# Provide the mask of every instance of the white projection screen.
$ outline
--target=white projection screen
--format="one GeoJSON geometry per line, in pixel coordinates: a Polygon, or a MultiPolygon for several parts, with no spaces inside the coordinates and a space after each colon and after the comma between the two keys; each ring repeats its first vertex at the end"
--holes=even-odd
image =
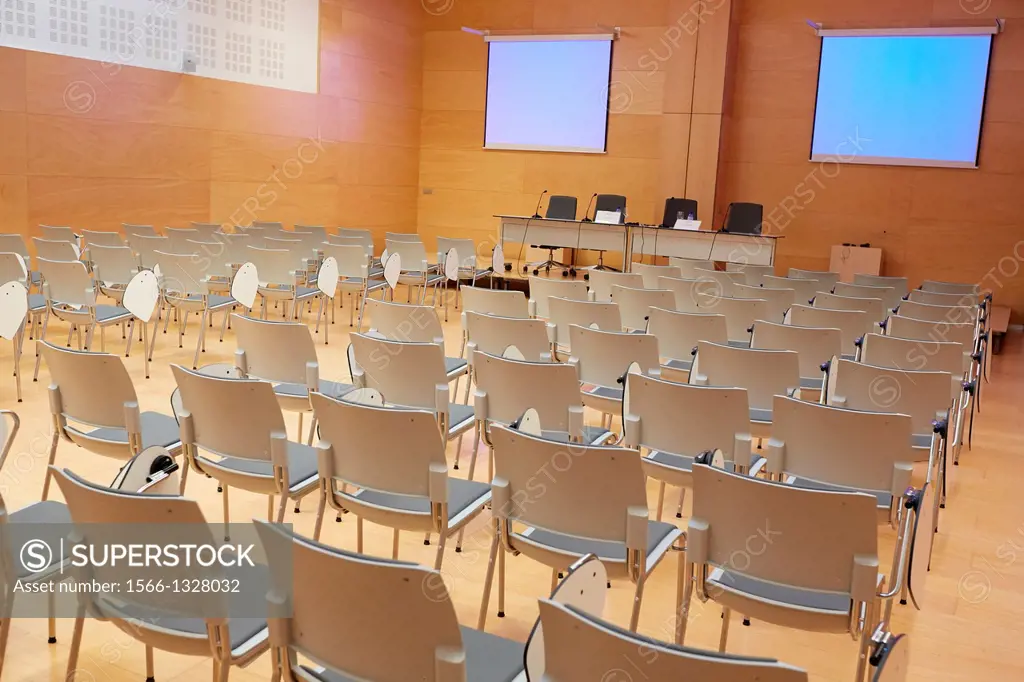
{"type": "Polygon", "coordinates": [[[992,39],[997,29],[984,27],[963,29],[819,30],[822,39],[818,86],[810,160],[868,164],[977,168],[992,39]]]}
{"type": "Polygon", "coordinates": [[[613,35],[565,35],[561,36],[487,36],[489,48],[484,147],[490,149],[599,153],[606,152],[608,116],[608,103],[613,35]]]}

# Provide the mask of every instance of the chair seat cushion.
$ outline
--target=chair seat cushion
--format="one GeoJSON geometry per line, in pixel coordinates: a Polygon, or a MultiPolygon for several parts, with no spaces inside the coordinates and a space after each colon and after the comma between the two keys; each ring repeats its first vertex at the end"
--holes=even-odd
{"type": "MultiPolygon", "coordinates": [[[[140,421],[142,432],[142,447],[160,446],[173,451],[180,448],[180,435],[178,423],[174,417],[155,412],[143,412],[140,416],[140,421]]],[[[81,432],[92,439],[123,443],[127,446],[128,440],[127,430],[114,428],[100,428],[81,432]]]]}
{"type": "Polygon", "coordinates": [[[95,308],[95,314],[98,322],[111,322],[116,320],[132,318],[132,314],[125,308],[119,306],[105,305],[97,305],[95,308]]]}
{"type": "MultiPolygon", "coordinates": [[[[519,535],[533,544],[557,550],[567,554],[581,557],[593,553],[603,561],[622,563],[626,558],[626,547],[624,543],[580,537],[536,528],[528,528],[519,535]]],[[[652,567],[682,532],[674,524],[656,521],[648,521],[648,536],[647,559],[648,567],[652,567]]]]}
{"type": "Polygon", "coordinates": [[[29,310],[34,312],[43,310],[46,306],[46,301],[44,295],[40,294],[28,294],[28,304],[29,310]]]}
{"type": "Polygon", "coordinates": [[[926,448],[931,448],[932,434],[928,433],[926,434],[912,434],[912,443],[913,447],[926,448]]]}
{"type": "Polygon", "coordinates": [[[824,377],[800,377],[800,387],[817,390],[821,390],[824,385],[824,377]]]}
{"type": "MultiPolygon", "coordinates": [[[[587,426],[585,425],[582,430],[582,441],[588,445],[599,444],[615,436],[612,432],[600,427],[587,426]]],[[[541,436],[545,439],[568,444],[570,440],[568,432],[543,430],[541,436]]]]}
{"type": "Polygon", "coordinates": [[[844,614],[850,610],[850,595],[822,592],[758,580],[737,572],[716,568],[709,574],[708,583],[716,589],[720,589],[758,600],[774,602],[794,607],[844,614]]]}
{"type": "Polygon", "coordinates": [[[664,363],[664,366],[674,369],[684,371],[690,371],[693,364],[693,360],[674,359],[670,359],[664,363]]]}
{"type": "MultiPolygon", "coordinates": [[[[320,391],[325,395],[336,398],[339,398],[355,389],[355,387],[345,383],[322,380],[320,382],[320,391]]],[[[274,393],[279,396],[298,397],[304,397],[308,396],[308,389],[305,384],[293,383],[281,383],[274,385],[274,393]]]]}
{"type": "Polygon", "coordinates": [[[771,423],[772,419],[772,409],[754,408],[750,408],[749,411],[751,421],[755,421],[771,423]]]}
{"type": "Polygon", "coordinates": [[[306,287],[302,286],[296,286],[296,298],[300,300],[314,296],[320,294],[319,289],[306,287]]]}
{"type": "MultiPolygon", "coordinates": [[[[63,503],[52,501],[42,501],[10,513],[8,519],[7,544],[12,549],[18,548],[31,539],[40,539],[47,543],[49,547],[60,547],[62,538],[67,532],[71,523],[70,513],[63,503]]],[[[55,569],[69,556],[66,550],[63,556],[54,556],[49,568],[38,571],[30,571],[19,561],[13,562],[17,579],[26,579],[44,576],[51,569],[55,569]]]]}
{"type": "Polygon", "coordinates": [[[461,358],[453,357],[445,357],[445,367],[446,373],[449,378],[466,371],[468,365],[467,361],[461,358]]]}
{"type": "Polygon", "coordinates": [[[847,486],[840,486],[801,477],[792,477],[789,482],[795,486],[814,490],[848,492],[851,491],[862,492],[876,497],[878,507],[888,509],[892,502],[892,494],[887,491],[878,491],[872,490],[851,488],[847,486]]]}
{"type": "MultiPolygon", "coordinates": [[[[654,451],[646,459],[655,462],[661,465],[682,471],[692,472],[695,457],[688,456],[669,453],[661,451],[654,451]]],[[[757,452],[752,452],[749,464],[751,468],[762,458],[757,452]]],[[[745,465],[742,462],[738,464],[745,465]]]]}
{"type": "MultiPolygon", "coordinates": [[[[118,603],[118,612],[142,623],[143,628],[148,624],[156,624],[162,629],[189,635],[207,635],[207,623],[206,619],[179,616],[140,604],[130,604],[118,603]]],[[[262,618],[228,618],[230,645],[233,652],[238,651],[254,639],[267,640],[267,621],[262,618]]],[[[233,601],[247,595],[235,594],[229,598],[233,601]]],[[[251,575],[247,572],[245,580],[251,580],[251,575]]],[[[233,610],[229,601],[228,609],[233,610]]],[[[250,593],[247,598],[252,598],[250,593]]]]}
{"type": "MultiPolygon", "coordinates": [[[[447,483],[448,497],[448,518],[449,526],[455,526],[466,514],[483,507],[491,498],[490,486],[485,483],[453,478],[449,478],[447,483]]],[[[430,499],[425,497],[406,495],[363,489],[352,495],[364,503],[387,509],[416,514],[430,514],[430,499]]]]}
{"type": "Polygon", "coordinates": [[[464,405],[456,403],[449,403],[449,435],[455,435],[472,425],[475,419],[475,413],[472,405],[464,405]]]}
{"type": "Polygon", "coordinates": [[[728,346],[736,348],[750,348],[750,339],[736,340],[734,339],[727,342],[728,346]]]}
{"type": "MultiPolygon", "coordinates": [[[[312,447],[299,443],[288,441],[288,459],[289,491],[294,492],[304,487],[315,481],[318,474],[316,450],[312,447]]],[[[227,457],[215,463],[219,466],[236,471],[270,478],[273,474],[271,461],[267,460],[248,459],[236,457],[227,457]]]]}
{"type": "Polygon", "coordinates": [[[586,394],[617,401],[621,401],[623,398],[623,389],[614,387],[604,386],[586,386],[583,390],[586,394]]]}

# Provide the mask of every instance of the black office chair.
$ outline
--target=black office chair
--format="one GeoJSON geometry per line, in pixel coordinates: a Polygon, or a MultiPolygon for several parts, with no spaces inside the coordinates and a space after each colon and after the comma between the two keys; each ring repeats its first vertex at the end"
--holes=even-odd
{"type": "MultiPolygon", "coordinates": [[[[573,196],[557,195],[551,195],[545,215],[546,218],[560,220],[576,220],[577,198],[573,196]]],[[[550,251],[545,261],[527,264],[522,267],[523,274],[527,272],[529,268],[533,266],[533,274],[538,275],[541,267],[548,273],[552,267],[563,268],[562,277],[568,276],[569,265],[554,260],[554,250],[562,247],[547,245],[531,245],[532,248],[541,248],[550,251]]]]}
{"type": "Polygon", "coordinates": [[[763,208],[761,204],[742,202],[733,202],[728,206],[725,224],[723,231],[728,233],[758,235],[762,234],[763,208]]]}
{"type": "Polygon", "coordinates": [[[662,227],[671,227],[675,225],[678,218],[681,216],[686,220],[691,215],[696,219],[698,215],[698,204],[697,200],[682,198],[671,197],[666,200],[662,227]]]}
{"type": "MultiPolygon", "coordinates": [[[[595,219],[598,211],[619,212],[620,216],[619,222],[624,224],[626,217],[626,205],[627,201],[625,196],[609,194],[599,194],[596,199],[594,213],[595,219]]],[[[599,250],[599,259],[597,265],[593,266],[593,269],[600,270],[608,270],[617,271],[616,269],[603,265],[603,250],[599,250]]]]}

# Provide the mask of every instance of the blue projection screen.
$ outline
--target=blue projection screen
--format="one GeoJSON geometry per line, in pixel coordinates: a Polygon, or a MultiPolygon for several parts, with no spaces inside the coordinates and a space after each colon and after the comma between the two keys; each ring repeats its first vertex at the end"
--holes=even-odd
{"type": "Polygon", "coordinates": [[[812,161],[836,160],[851,163],[977,168],[979,144],[992,35],[861,35],[857,36],[823,36],[811,156],[812,161]]]}
{"type": "Polygon", "coordinates": [[[493,37],[489,39],[489,51],[484,148],[601,153],[606,150],[606,142],[612,46],[612,36],[593,36],[493,37]]]}

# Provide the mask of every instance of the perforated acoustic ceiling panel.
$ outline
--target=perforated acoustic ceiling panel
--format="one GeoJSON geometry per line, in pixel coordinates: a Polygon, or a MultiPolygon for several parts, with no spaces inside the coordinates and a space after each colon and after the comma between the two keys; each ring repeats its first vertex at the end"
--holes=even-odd
{"type": "Polygon", "coordinates": [[[319,0],[0,0],[0,46],[92,59],[119,66],[134,66],[178,72],[182,71],[184,55],[191,55],[196,63],[196,75],[307,92],[317,92],[319,36],[318,25],[319,0]]]}

